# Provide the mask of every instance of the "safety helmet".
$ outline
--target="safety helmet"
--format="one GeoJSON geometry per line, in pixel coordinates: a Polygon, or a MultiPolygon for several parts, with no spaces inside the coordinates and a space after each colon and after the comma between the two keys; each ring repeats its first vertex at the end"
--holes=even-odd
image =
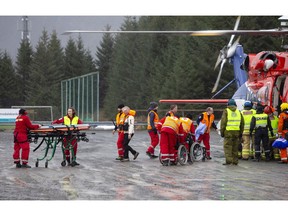
{"type": "Polygon", "coordinates": [[[229,100],[227,105],[230,106],[237,106],[235,100],[233,99],[231,99],[229,100]]]}
{"type": "Polygon", "coordinates": [[[266,106],[264,109],[264,113],[268,114],[268,115],[272,113],[273,113],[273,111],[271,107],[270,106],[266,106]]]}
{"type": "Polygon", "coordinates": [[[244,106],[245,109],[247,107],[252,108],[253,106],[251,102],[252,101],[245,101],[244,106]]]}
{"type": "Polygon", "coordinates": [[[288,110],[288,103],[283,103],[280,105],[281,111],[288,110]]]}

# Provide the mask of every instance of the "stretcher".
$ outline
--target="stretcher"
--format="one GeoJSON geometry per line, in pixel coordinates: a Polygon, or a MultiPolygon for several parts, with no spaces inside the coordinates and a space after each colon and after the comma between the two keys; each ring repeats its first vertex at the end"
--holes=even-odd
{"type": "Polygon", "coordinates": [[[37,168],[39,165],[39,161],[46,159],[45,164],[45,168],[48,168],[48,163],[54,156],[58,145],[60,142],[63,156],[63,160],[61,163],[62,167],[66,165],[66,158],[64,154],[65,150],[70,150],[72,160],[71,165],[72,167],[76,158],[73,149],[73,143],[82,141],[87,142],[90,140],[86,136],[85,130],[89,130],[90,126],[89,124],[78,124],[76,125],[56,125],[42,126],[39,128],[34,130],[30,130],[28,134],[28,138],[30,143],[34,142],[36,145],[40,141],[39,145],[32,151],[35,152],[42,144],[46,144],[44,149],[45,151],[43,157],[37,158],[35,165],[37,168]],[[51,148],[52,152],[49,158],[48,153],[51,148]],[[67,143],[64,146],[64,140],[67,143]]]}

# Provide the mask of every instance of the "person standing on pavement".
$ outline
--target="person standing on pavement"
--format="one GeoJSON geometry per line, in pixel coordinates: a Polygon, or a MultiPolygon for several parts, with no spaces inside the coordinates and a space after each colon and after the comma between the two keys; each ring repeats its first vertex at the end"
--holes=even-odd
{"type": "MultiPolygon", "coordinates": [[[[68,166],[73,166],[80,165],[76,160],[77,149],[78,147],[77,139],[73,139],[71,140],[70,141],[71,137],[65,137],[64,136],[63,141],[64,152],[68,166]],[[70,147],[72,147],[72,161],[71,163],[70,154],[70,147]]],[[[59,119],[53,121],[52,124],[59,124],[70,125],[83,124],[83,121],[76,115],[76,111],[75,108],[71,107],[69,107],[67,111],[67,115],[59,119]]]]}
{"type": "Polygon", "coordinates": [[[268,130],[269,128],[272,137],[274,136],[273,129],[271,126],[271,122],[270,119],[266,113],[263,113],[263,106],[259,104],[257,107],[256,114],[252,117],[250,127],[250,132],[251,136],[252,134],[255,129],[255,157],[254,161],[258,161],[259,163],[261,156],[261,150],[260,146],[262,141],[263,148],[264,148],[266,162],[270,160],[270,154],[269,141],[268,130]]]}
{"type": "MultiPolygon", "coordinates": [[[[287,139],[288,135],[288,103],[282,103],[280,106],[281,112],[279,116],[278,129],[278,133],[279,137],[283,137],[283,138],[287,139]]],[[[280,153],[281,163],[287,163],[287,148],[282,148],[284,149],[280,149],[280,153]]]]}
{"type": "Polygon", "coordinates": [[[41,125],[37,124],[33,125],[30,120],[25,109],[21,108],[19,111],[19,115],[16,117],[15,124],[15,128],[13,133],[14,137],[14,151],[13,155],[14,163],[16,164],[16,168],[30,168],[32,167],[28,165],[28,161],[30,152],[30,145],[28,139],[28,130],[38,129],[41,125]],[[21,155],[20,157],[20,152],[22,149],[21,155]],[[22,160],[22,164],[21,166],[21,162],[22,160]]]}
{"type": "Polygon", "coordinates": [[[208,160],[210,160],[212,159],[210,155],[210,130],[212,126],[216,131],[217,129],[217,127],[214,121],[214,116],[213,112],[214,112],[212,107],[208,107],[206,110],[206,112],[204,112],[200,115],[199,116],[197,120],[197,125],[201,124],[200,123],[200,122],[206,125],[206,129],[204,133],[205,134],[199,135],[201,136],[197,139],[200,141],[203,141],[203,143],[206,149],[206,156],[208,160]]]}
{"type": "Polygon", "coordinates": [[[161,159],[163,166],[165,166],[174,165],[176,161],[175,160],[175,147],[177,143],[184,143],[184,133],[181,121],[175,116],[166,116],[159,121],[160,123],[161,121],[160,146],[161,159]]]}
{"type": "Polygon", "coordinates": [[[125,114],[122,111],[123,106],[124,108],[124,104],[119,104],[118,107],[118,112],[116,116],[115,128],[114,129],[112,132],[113,136],[115,132],[118,131],[118,136],[117,143],[118,158],[117,156],[116,160],[122,160],[124,156],[123,144],[124,140],[124,130],[123,132],[124,118],[125,114]]]}
{"type": "MultiPolygon", "coordinates": [[[[243,160],[247,160],[249,159],[249,155],[254,155],[254,131],[250,137],[250,126],[251,120],[253,115],[256,114],[256,110],[252,109],[253,104],[249,101],[246,101],[244,104],[244,110],[241,111],[242,115],[244,119],[244,130],[242,136],[243,143],[242,148],[242,158],[243,160]]],[[[254,159],[253,157],[252,159],[254,159]]]]}
{"type": "Polygon", "coordinates": [[[274,141],[275,141],[277,137],[276,136],[278,132],[278,126],[279,118],[272,112],[274,112],[274,108],[267,105],[264,109],[264,113],[265,113],[269,116],[271,123],[271,125],[273,129],[274,136],[271,136],[271,133],[269,133],[269,144],[271,159],[273,159],[277,161],[281,160],[280,159],[279,149],[277,148],[273,148],[272,145],[274,141]]]}
{"type": "Polygon", "coordinates": [[[232,165],[230,164],[237,165],[238,163],[238,149],[239,143],[241,143],[242,134],[244,129],[244,119],[241,113],[237,108],[237,107],[236,103],[234,99],[230,99],[228,102],[227,107],[223,112],[221,119],[221,125],[220,129],[221,137],[224,137],[224,145],[225,163],[222,164],[225,165],[232,165]]]}
{"type": "Polygon", "coordinates": [[[125,162],[129,161],[129,150],[134,156],[133,161],[134,159],[135,161],[139,154],[139,152],[135,151],[129,144],[134,134],[134,117],[136,112],[131,110],[130,109],[128,106],[124,106],[122,109],[123,112],[125,116],[124,117],[124,124],[123,128],[124,132],[124,140],[123,144],[124,150],[124,156],[122,160],[120,161],[125,162]]]}
{"type": "Polygon", "coordinates": [[[159,157],[154,154],[154,152],[156,147],[159,143],[159,137],[157,129],[157,125],[159,121],[159,117],[157,112],[158,108],[158,104],[155,102],[151,102],[148,110],[147,125],[148,134],[149,134],[151,142],[150,141],[150,146],[147,148],[146,153],[151,159],[159,157]]]}

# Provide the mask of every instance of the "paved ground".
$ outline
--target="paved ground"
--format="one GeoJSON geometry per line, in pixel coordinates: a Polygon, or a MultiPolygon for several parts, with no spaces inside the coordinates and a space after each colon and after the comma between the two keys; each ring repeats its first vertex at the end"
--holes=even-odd
{"type": "Polygon", "coordinates": [[[196,162],[192,165],[163,167],[157,159],[151,160],[144,154],[149,142],[147,131],[137,131],[131,142],[131,146],[141,153],[137,160],[124,163],[115,160],[116,154],[116,144],[117,134],[113,136],[110,131],[98,131],[92,135],[90,130],[88,136],[90,142],[79,142],[78,161],[81,165],[77,167],[61,167],[62,154],[60,148],[57,149],[55,157],[48,163],[48,168],[44,167],[44,161],[40,161],[39,167],[35,167],[36,158],[42,156],[44,152],[42,147],[35,152],[32,151],[37,145],[31,142],[31,150],[30,160],[31,169],[15,169],[12,158],[13,146],[11,132],[0,132],[0,164],[1,168],[0,181],[0,200],[284,200],[288,200],[287,177],[288,166],[271,162],[264,162],[240,161],[238,166],[223,166],[224,158],[222,140],[216,133],[212,133],[211,143],[212,155],[212,161],[196,162]]]}

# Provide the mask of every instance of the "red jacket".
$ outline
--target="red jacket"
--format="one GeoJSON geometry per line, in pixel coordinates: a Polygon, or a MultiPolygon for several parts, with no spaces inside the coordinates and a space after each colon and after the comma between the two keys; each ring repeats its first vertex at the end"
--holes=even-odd
{"type": "Polygon", "coordinates": [[[37,129],[39,128],[39,125],[33,125],[30,120],[28,116],[26,115],[18,115],[16,118],[15,128],[14,130],[14,134],[15,142],[26,142],[27,140],[27,138],[28,130],[37,129]]]}

